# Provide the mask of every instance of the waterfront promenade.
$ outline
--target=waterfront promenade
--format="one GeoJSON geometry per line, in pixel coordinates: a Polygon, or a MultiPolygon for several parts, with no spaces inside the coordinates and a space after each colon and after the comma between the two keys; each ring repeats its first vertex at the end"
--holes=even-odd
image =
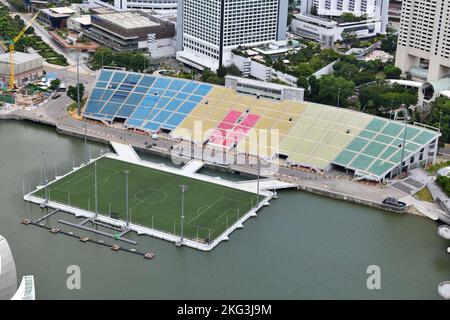
{"type": "MultiPolygon", "coordinates": [[[[438,218],[446,223],[450,223],[450,215],[446,214],[438,205],[418,200],[408,193],[393,187],[392,183],[385,185],[352,180],[349,175],[334,172],[324,175],[314,173],[281,166],[277,168],[276,173],[269,176],[280,180],[296,184],[300,190],[377,208],[382,208],[382,201],[387,197],[395,197],[409,205],[407,212],[424,216],[434,219],[438,218]]],[[[150,136],[130,133],[118,128],[110,127],[89,121],[80,121],[69,116],[65,110],[73,101],[63,93],[58,99],[50,100],[44,105],[32,111],[18,109],[12,110],[0,110],[0,119],[6,119],[27,120],[48,125],[54,126],[58,132],[84,138],[85,134],[87,139],[97,141],[106,144],[113,141],[134,146],[137,150],[169,157],[172,148],[176,143],[166,139],[153,140],[150,136]]],[[[232,171],[254,176],[257,174],[257,165],[240,165],[236,164],[227,166],[207,162],[204,166],[225,171],[232,171]]],[[[81,79],[86,85],[89,90],[94,77],[87,75],[83,75],[81,79]]],[[[62,75],[70,82],[74,80],[72,72],[66,72],[62,75]]],[[[265,175],[264,165],[262,165],[261,176],[265,175]]],[[[186,163],[192,159],[184,159],[186,163]]]]}

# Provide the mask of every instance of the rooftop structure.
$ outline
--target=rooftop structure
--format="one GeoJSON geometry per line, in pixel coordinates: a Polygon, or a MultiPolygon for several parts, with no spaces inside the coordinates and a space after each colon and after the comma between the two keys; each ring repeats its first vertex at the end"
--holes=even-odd
{"type": "Polygon", "coordinates": [[[159,24],[151,20],[147,17],[139,14],[135,12],[119,12],[115,13],[104,14],[97,16],[97,18],[111,23],[117,26],[120,26],[125,29],[135,29],[151,27],[158,26],[159,24]]]}
{"type": "Polygon", "coordinates": [[[304,101],[304,89],[300,88],[283,85],[275,83],[268,82],[255,80],[247,78],[238,77],[232,76],[225,76],[225,87],[233,89],[240,93],[245,94],[277,100],[283,100],[304,101]]]}
{"type": "Polygon", "coordinates": [[[112,8],[108,7],[98,6],[100,7],[95,7],[90,9],[91,13],[94,14],[108,14],[113,13],[120,12],[120,10],[116,10],[112,8]]]}
{"type": "Polygon", "coordinates": [[[168,11],[173,12],[177,12],[177,6],[178,0],[114,0],[114,6],[122,10],[142,10],[155,11],[166,12],[168,11]]]}
{"type": "Polygon", "coordinates": [[[75,13],[76,12],[72,9],[68,7],[53,7],[48,9],[51,11],[57,14],[68,14],[70,15],[75,13]]]}
{"type": "Polygon", "coordinates": [[[16,269],[13,257],[10,248],[6,239],[0,235],[0,300],[6,300],[11,299],[16,291],[17,287],[17,278],[16,269]]]}
{"type": "Polygon", "coordinates": [[[40,14],[38,15],[37,19],[53,28],[65,28],[68,18],[75,14],[74,10],[68,7],[52,7],[54,8],[35,9],[40,10],[40,14]]]}
{"type": "MultiPolygon", "coordinates": [[[[43,72],[43,58],[38,54],[34,53],[32,54],[15,51],[14,54],[15,76],[15,84],[21,84],[26,82],[37,78],[41,76],[43,72]]],[[[10,68],[10,53],[5,53],[0,55],[0,74],[5,76],[5,78],[9,78],[10,68]]]]}
{"type": "Polygon", "coordinates": [[[291,166],[303,166],[323,173],[334,167],[354,173],[355,177],[378,181],[392,177],[398,173],[403,158],[402,168],[411,168],[434,162],[437,150],[437,143],[440,133],[425,127],[416,125],[407,125],[403,123],[366,114],[351,110],[306,102],[298,102],[290,100],[279,101],[241,94],[232,89],[188,80],[138,74],[119,71],[103,70],[99,75],[86,104],[85,116],[105,123],[122,122],[125,128],[149,133],[162,131],[167,132],[172,139],[192,140],[196,144],[217,146],[226,149],[232,149],[239,153],[259,154],[270,161],[281,162],[291,166]],[[280,141],[259,142],[259,150],[255,148],[255,142],[248,138],[260,129],[276,132],[280,141]],[[202,127],[202,134],[194,135],[195,128],[200,123],[202,127]]]}
{"type": "Polygon", "coordinates": [[[104,14],[96,14],[91,16],[91,26],[83,32],[94,40],[114,49],[120,51],[134,51],[136,50],[149,51],[154,58],[164,56],[175,55],[175,46],[174,42],[175,32],[175,25],[172,23],[159,18],[147,13],[136,11],[130,12],[120,12],[104,14]]]}
{"type": "Polygon", "coordinates": [[[388,1],[380,0],[362,0],[359,4],[354,1],[318,0],[306,0],[302,2],[301,13],[294,16],[291,25],[291,30],[295,33],[309,39],[317,41],[327,46],[332,46],[335,41],[342,40],[342,34],[346,32],[354,33],[359,38],[366,38],[386,33],[388,18],[388,1]],[[358,21],[350,22],[341,21],[340,16],[344,13],[350,13],[362,17],[358,21]],[[318,14],[312,14],[314,7],[318,14]],[[363,14],[366,18],[362,18],[363,14]]]}

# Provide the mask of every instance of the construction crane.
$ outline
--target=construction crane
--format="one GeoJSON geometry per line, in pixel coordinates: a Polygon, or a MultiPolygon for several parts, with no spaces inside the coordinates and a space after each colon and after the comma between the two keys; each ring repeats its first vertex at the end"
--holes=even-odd
{"type": "Polygon", "coordinates": [[[16,43],[20,40],[27,30],[32,24],[39,14],[40,11],[37,11],[35,15],[31,18],[27,25],[23,27],[19,34],[12,39],[8,39],[7,44],[8,42],[9,48],[9,53],[10,57],[9,61],[10,65],[9,90],[14,90],[15,74],[14,57],[15,47],[15,43],[16,43]]]}

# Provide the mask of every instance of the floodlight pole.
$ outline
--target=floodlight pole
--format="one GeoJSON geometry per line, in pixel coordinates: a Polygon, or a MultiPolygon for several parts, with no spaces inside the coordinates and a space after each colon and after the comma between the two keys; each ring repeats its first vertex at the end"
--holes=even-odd
{"type": "Polygon", "coordinates": [[[94,181],[95,199],[95,218],[97,218],[98,212],[98,194],[97,177],[97,161],[95,161],[94,164],[94,181]]]}
{"type": "Polygon", "coordinates": [[[399,172],[400,179],[402,173],[403,165],[405,150],[406,137],[407,123],[407,110],[405,105],[403,104],[402,106],[404,114],[404,130],[402,148],[401,156],[400,169],[400,174],[399,172]]]}
{"type": "Polygon", "coordinates": [[[79,88],[80,84],[79,69],[79,51],[77,51],[77,55],[76,59],[77,63],[77,101],[78,115],[81,115],[80,95],[80,91],[79,88]]]}
{"type": "Polygon", "coordinates": [[[181,199],[182,203],[181,208],[181,233],[180,242],[183,242],[184,238],[184,201],[184,192],[188,190],[188,186],[184,185],[180,185],[181,193],[181,199]]]}
{"type": "Polygon", "coordinates": [[[128,170],[126,170],[124,171],[125,175],[125,197],[126,215],[126,225],[128,228],[129,224],[129,213],[128,196],[128,176],[130,171],[128,170]]]}
{"type": "Polygon", "coordinates": [[[258,153],[257,158],[257,202],[255,207],[257,207],[259,203],[260,193],[260,157],[258,153]]]}
{"type": "Polygon", "coordinates": [[[48,181],[46,171],[46,162],[47,154],[44,150],[42,153],[43,159],[43,171],[45,187],[45,202],[47,205],[48,201],[48,181]]]}

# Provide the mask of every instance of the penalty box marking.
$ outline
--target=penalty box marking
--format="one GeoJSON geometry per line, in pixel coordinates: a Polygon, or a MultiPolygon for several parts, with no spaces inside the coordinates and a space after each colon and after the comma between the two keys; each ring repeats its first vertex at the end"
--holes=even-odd
{"type": "MultiPolygon", "coordinates": [[[[82,177],[80,180],[78,176],[76,176],[71,178],[66,181],[63,182],[58,186],[53,189],[58,190],[65,192],[76,195],[77,196],[81,195],[94,187],[94,184],[92,184],[87,188],[80,192],[76,192],[65,189],[63,186],[68,185],[66,184],[76,185],[80,183],[87,178],[91,178],[94,174],[90,171],[87,171],[80,174],[82,177]],[[70,181],[73,180],[78,178],[78,181],[74,182],[70,181]]],[[[97,166],[108,171],[110,171],[115,172],[98,181],[97,185],[99,186],[103,186],[109,183],[109,179],[114,176],[121,172],[120,170],[111,169],[111,168],[99,165],[97,166]]]]}
{"type": "MultiPolygon", "coordinates": [[[[199,218],[206,212],[210,209],[214,207],[218,203],[223,200],[225,200],[241,204],[241,202],[234,199],[232,199],[224,197],[221,197],[219,198],[211,204],[204,208],[204,206],[200,207],[197,211],[198,215],[192,218],[188,223],[189,225],[194,226],[200,226],[197,224],[193,223],[195,220],[199,218]]],[[[224,212],[218,217],[211,222],[218,222],[218,219],[222,217],[232,209],[229,209],[224,212]]]]}

